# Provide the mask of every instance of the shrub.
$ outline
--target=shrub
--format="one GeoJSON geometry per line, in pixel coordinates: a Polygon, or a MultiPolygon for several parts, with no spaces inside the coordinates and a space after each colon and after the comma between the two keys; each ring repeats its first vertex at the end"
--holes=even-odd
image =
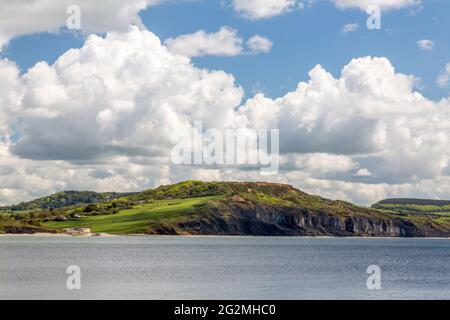
{"type": "Polygon", "coordinates": [[[98,206],[94,204],[90,204],[85,208],[84,212],[88,213],[93,212],[98,210],[98,206]]]}

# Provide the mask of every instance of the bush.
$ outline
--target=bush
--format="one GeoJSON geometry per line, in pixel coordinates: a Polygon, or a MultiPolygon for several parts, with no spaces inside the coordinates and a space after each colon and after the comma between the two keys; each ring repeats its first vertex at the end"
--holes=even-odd
{"type": "Polygon", "coordinates": [[[85,208],[84,212],[88,213],[97,211],[98,210],[98,206],[94,204],[90,204],[85,208]]]}

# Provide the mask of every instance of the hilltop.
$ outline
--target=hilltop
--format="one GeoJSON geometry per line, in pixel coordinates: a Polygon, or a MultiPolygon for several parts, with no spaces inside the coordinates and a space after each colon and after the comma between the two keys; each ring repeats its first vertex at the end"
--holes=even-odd
{"type": "Polygon", "coordinates": [[[444,200],[416,199],[410,198],[395,198],[391,199],[386,199],[378,202],[370,206],[375,209],[382,210],[386,212],[394,212],[400,214],[410,215],[425,214],[432,214],[437,215],[450,216],[450,201],[444,200]]]}
{"type": "Polygon", "coordinates": [[[0,208],[5,211],[21,211],[41,209],[55,209],[74,205],[87,204],[112,200],[123,197],[131,193],[117,193],[113,192],[107,193],[100,193],[88,191],[64,191],[52,195],[36,199],[28,202],[24,202],[14,205],[0,208]]]}
{"type": "Polygon", "coordinates": [[[115,234],[155,234],[178,235],[253,235],[276,236],[381,236],[404,237],[450,237],[450,218],[445,216],[438,217],[418,214],[413,216],[409,216],[395,212],[363,207],[342,201],[334,201],[305,193],[289,185],[260,182],[214,182],[186,181],[179,183],[160,187],[138,193],[119,196],[93,202],[59,207],[52,205],[53,210],[48,210],[49,203],[45,202],[46,206],[27,211],[1,216],[0,229],[9,233],[60,232],[65,228],[78,227],[89,227],[95,232],[105,232],[115,234]]]}

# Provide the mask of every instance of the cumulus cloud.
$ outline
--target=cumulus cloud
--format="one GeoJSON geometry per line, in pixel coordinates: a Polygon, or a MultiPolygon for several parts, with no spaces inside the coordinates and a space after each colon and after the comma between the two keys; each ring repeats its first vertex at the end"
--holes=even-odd
{"type": "Polygon", "coordinates": [[[0,79],[2,79],[0,83],[0,141],[1,138],[10,134],[9,130],[10,126],[9,120],[11,116],[18,112],[20,107],[22,95],[24,90],[22,82],[20,78],[20,73],[16,65],[12,61],[6,60],[0,60],[0,79]]]}
{"type": "Polygon", "coordinates": [[[339,9],[350,9],[357,8],[365,11],[371,6],[377,6],[381,8],[379,9],[386,10],[390,10],[403,8],[408,7],[416,7],[421,5],[421,0],[332,0],[339,9]]]}
{"type": "MultiPolygon", "coordinates": [[[[290,12],[297,9],[302,10],[307,6],[311,7],[314,4],[315,0],[302,1],[296,0],[232,0],[231,5],[234,11],[238,13],[245,18],[252,20],[257,20],[270,18],[290,12]]],[[[377,6],[384,11],[395,10],[403,8],[420,8],[422,4],[422,0],[328,0],[334,3],[337,8],[342,10],[351,9],[359,9],[366,12],[369,7],[373,6],[377,6]]]]}
{"type": "Polygon", "coordinates": [[[436,81],[438,86],[442,88],[443,88],[449,85],[450,79],[450,63],[447,63],[444,69],[437,79],[436,81]]]}
{"type": "Polygon", "coordinates": [[[364,168],[360,169],[355,173],[355,176],[362,177],[368,177],[372,175],[370,171],[368,169],[364,168]]]}
{"type": "Polygon", "coordinates": [[[359,164],[350,157],[343,155],[336,155],[323,153],[297,154],[290,153],[284,156],[282,163],[282,169],[288,171],[300,170],[316,177],[324,176],[328,176],[331,174],[344,173],[352,171],[357,171],[359,168],[359,164]]]}
{"type": "Polygon", "coordinates": [[[417,41],[417,44],[421,50],[428,51],[432,51],[434,46],[434,42],[430,40],[424,39],[422,40],[417,41]]]}
{"type": "Polygon", "coordinates": [[[403,184],[442,176],[449,158],[447,147],[449,143],[449,105],[447,100],[437,103],[428,100],[414,89],[415,77],[396,73],[394,68],[386,58],[373,58],[367,57],[353,60],[343,68],[340,78],[335,78],[320,66],[316,66],[310,73],[310,80],[299,84],[295,91],[275,100],[267,98],[260,94],[249,100],[239,110],[250,122],[252,126],[280,128],[281,142],[281,151],[287,154],[314,154],[321,153],[349,156],[356,165],[345,173],[328,175],[329,178],[350,182],[358,182],[363,178],[366,183],[403,184]]]}
{"type": "Polygon", "coordinates": [[[411,113],[415,106],[420,107],[420,103],[425,100],[422,96],[411,91],[414,81],[413,77],[397,74],[387,59],[368,58],[354,60],[342,70],[341,79],[336,79],[322,67],[318,65],[310,73],[310,81],[306,83],[300,83],[296,91],[292,92],[281,98],[274,100],[268,99],[260,94],[249,100],[240,110],[251,122],[255,126],[282,128],[281,134],[282,140],[281,149],[286,152],[308,153],[317,152],[349,154],[380,152],[385,147],[387,130],[386,124],[380,120],[380,114],[388,114],[403,113],[398,108],[409,108],[411,113]],[[399,107],[393,108],[393,102],[399,103],[399,107]]]}
{"type": "Polygon", "coordinates": [[[259,35],[256,35],[252,37],[247,41],[247,45],[251,52],[255,54],[260,53],[267,53],[271,51],[273,44],[273,42],[267,38],[264,37],[259,35]]]}
{"type": "Polygon", "coordinates": [[[227,26],[222,26],[219,31],[212,33],[208,33],[203,30],[198,31],[194,33],[181,35],[175,38],[169,38],[164,43],[169,49],[173,53],[189,57],[197,57],[210,55],[217,56],[236,56],[249,53],[251,54],[266,53],[270,51],[273,45],[272,41],[259,35],[256,35],[250,38],[246,43],[249,50],[248,52],[244,47],[244,39],[239,35],[237,30],[227,26]]]}
{"type": "Polygon", "coordinates": [[[225,26],[217,32],[213,33],[208,33],[203,30],[198,31],[194,33],[181,35],[175,38],[170,38],[166,40],[164,44],[168,47],[171,52],[189,57],[194,57],[210,55],[227,56],[233,56],[240,55],[244,51],[243,44],[243,39],[238,34],[238,30],[225,26]]]}
{"type": "Polygon", "coordinates": [[[232,4],[232,8],[238,13],[244,17],[253,20],[263,19],[268,18],[282,14],[290,11],[294,9],[297,4],[297,0],[233,0],[232,4]]]}
{"type": "Polygon", "coordinates": [[[133,191],[168,183],[168,166],[158,161],[146,162],[124,156],[113,156],[105,160],[94,163],[75,164],[60,160],[54,161],[43,160],[39,161],[24,159],[11,153],[11,142],[0,141],[0,205],[12,204],[31,199],[63,190],[92,190],[101,192],[108,191],[133,191]]]}
{"type": "Polygon", "coordinates": [[[351,60],[336,77],[319,65],[310,70],[308,81],[299,83],[296,89],[281,97],[272,99],[259,94],[243,102],[243,90],[235,84],[233,76],[221,71],[213,71],[196,68],[189,58],[171,53],[151,31],[132,27],[126,32],[109,32],[105,37],[91,35],[81,49],[70,49],[51,66],[41,61],[21,76],[14,63],[2,59],[0,63],[0,75],[5,80],[0,85],[0,127],[2,131],[0,142],[0,203],[11,203],[66,189],[115,190],[119,191],[138,190],[190,178],[222,180],[261,180],[259,170],[236,168],[209,168],[198,166],[176,166],[170,161],[170,151],[175,144],[174,133],[183,136],[192,131],[192,120],[202,120],[204,128],[279,128],[281,137],[281,171],[270,181],[290,183],[308,192],[330,197],[369,203],[388,196],[415,196],[440,197],[450,192],[450,155],[448,150],[450,127],[450,98],[437,102],[426,99],[415,89],[416,77],[398,73],[388,59],[367,57],[351,60]]]}
{"type": "Polygon", "coordinates": [[[170,54],[153,33],[133,27],[127,33],[109,33],[105,39],[92,34],[81,49],[72,49],[60,57],[53,66],[40,62],[23,76],[26,91],[23,97],[23,112],[19,126],[22,134],[13,149],[16,154],[26,158],[43,159],[84,160],[115,153],[157,155],[161,152],[160,145],[170,144],[171,133],[186,129],[183,124],[186,118],[202,119],[206,125],[225,126],[233,115],[233,108],[239,104],[242,96],[242,90],[234,85],[234,78],[220,71],[211,72],[194,68],[186,57],[170,54]]]}
{"type": "Polygon", "coordinates": [[[81,32],[86,33],[98,33],[112,31],[122,31],[127,29],[130,24],[142,24],[138,15],[140,11],[160,2],[160,0],[110,0],[107,4],[103,1],[79,0],[75,2],[70,0],[61,0],[55,1],[51,0],[3,1],[0,1],[0,49],[12,39],[17,36],[42,32],[57,32],[66,25],[71,12],[67,13],[69,6],[75,5],[79,7],[81,11],[81,32]]]}

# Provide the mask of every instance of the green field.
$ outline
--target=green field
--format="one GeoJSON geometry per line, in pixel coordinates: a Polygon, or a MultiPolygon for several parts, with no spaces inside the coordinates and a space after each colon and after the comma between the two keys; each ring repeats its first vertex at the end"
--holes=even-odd
{"type": "Polygon", "coordinates": [[[54,221],[44,222],[42,226],[53,229],[58,229],[78,227],[88,227],[94,232],[102,232],[114,234],[140,234],[147,233],[152,228],[158,227],[163,223],[175,223],[185,221],[198,216],[198,206],[206,204],[209,200],[217,200],[223,198],[220,196],[213,196],[209,197],[204,197],[184,199],[158,200],[151,204],[141,205],[136,206],[132,209],[120,211],[118,214],[90,216],[80,219],[60,222],[54,221]]]}
{"type": "Polygon", "coordinates": [[[450,217],[450,205],[449,201],[443,200],[417,199],[400,198],[396,199],[386,199],[378,202],[372,205],[372,208],[386,213],[390,213],[399,214],[405,216],[428,215],[446,217],[450,217]]]}

